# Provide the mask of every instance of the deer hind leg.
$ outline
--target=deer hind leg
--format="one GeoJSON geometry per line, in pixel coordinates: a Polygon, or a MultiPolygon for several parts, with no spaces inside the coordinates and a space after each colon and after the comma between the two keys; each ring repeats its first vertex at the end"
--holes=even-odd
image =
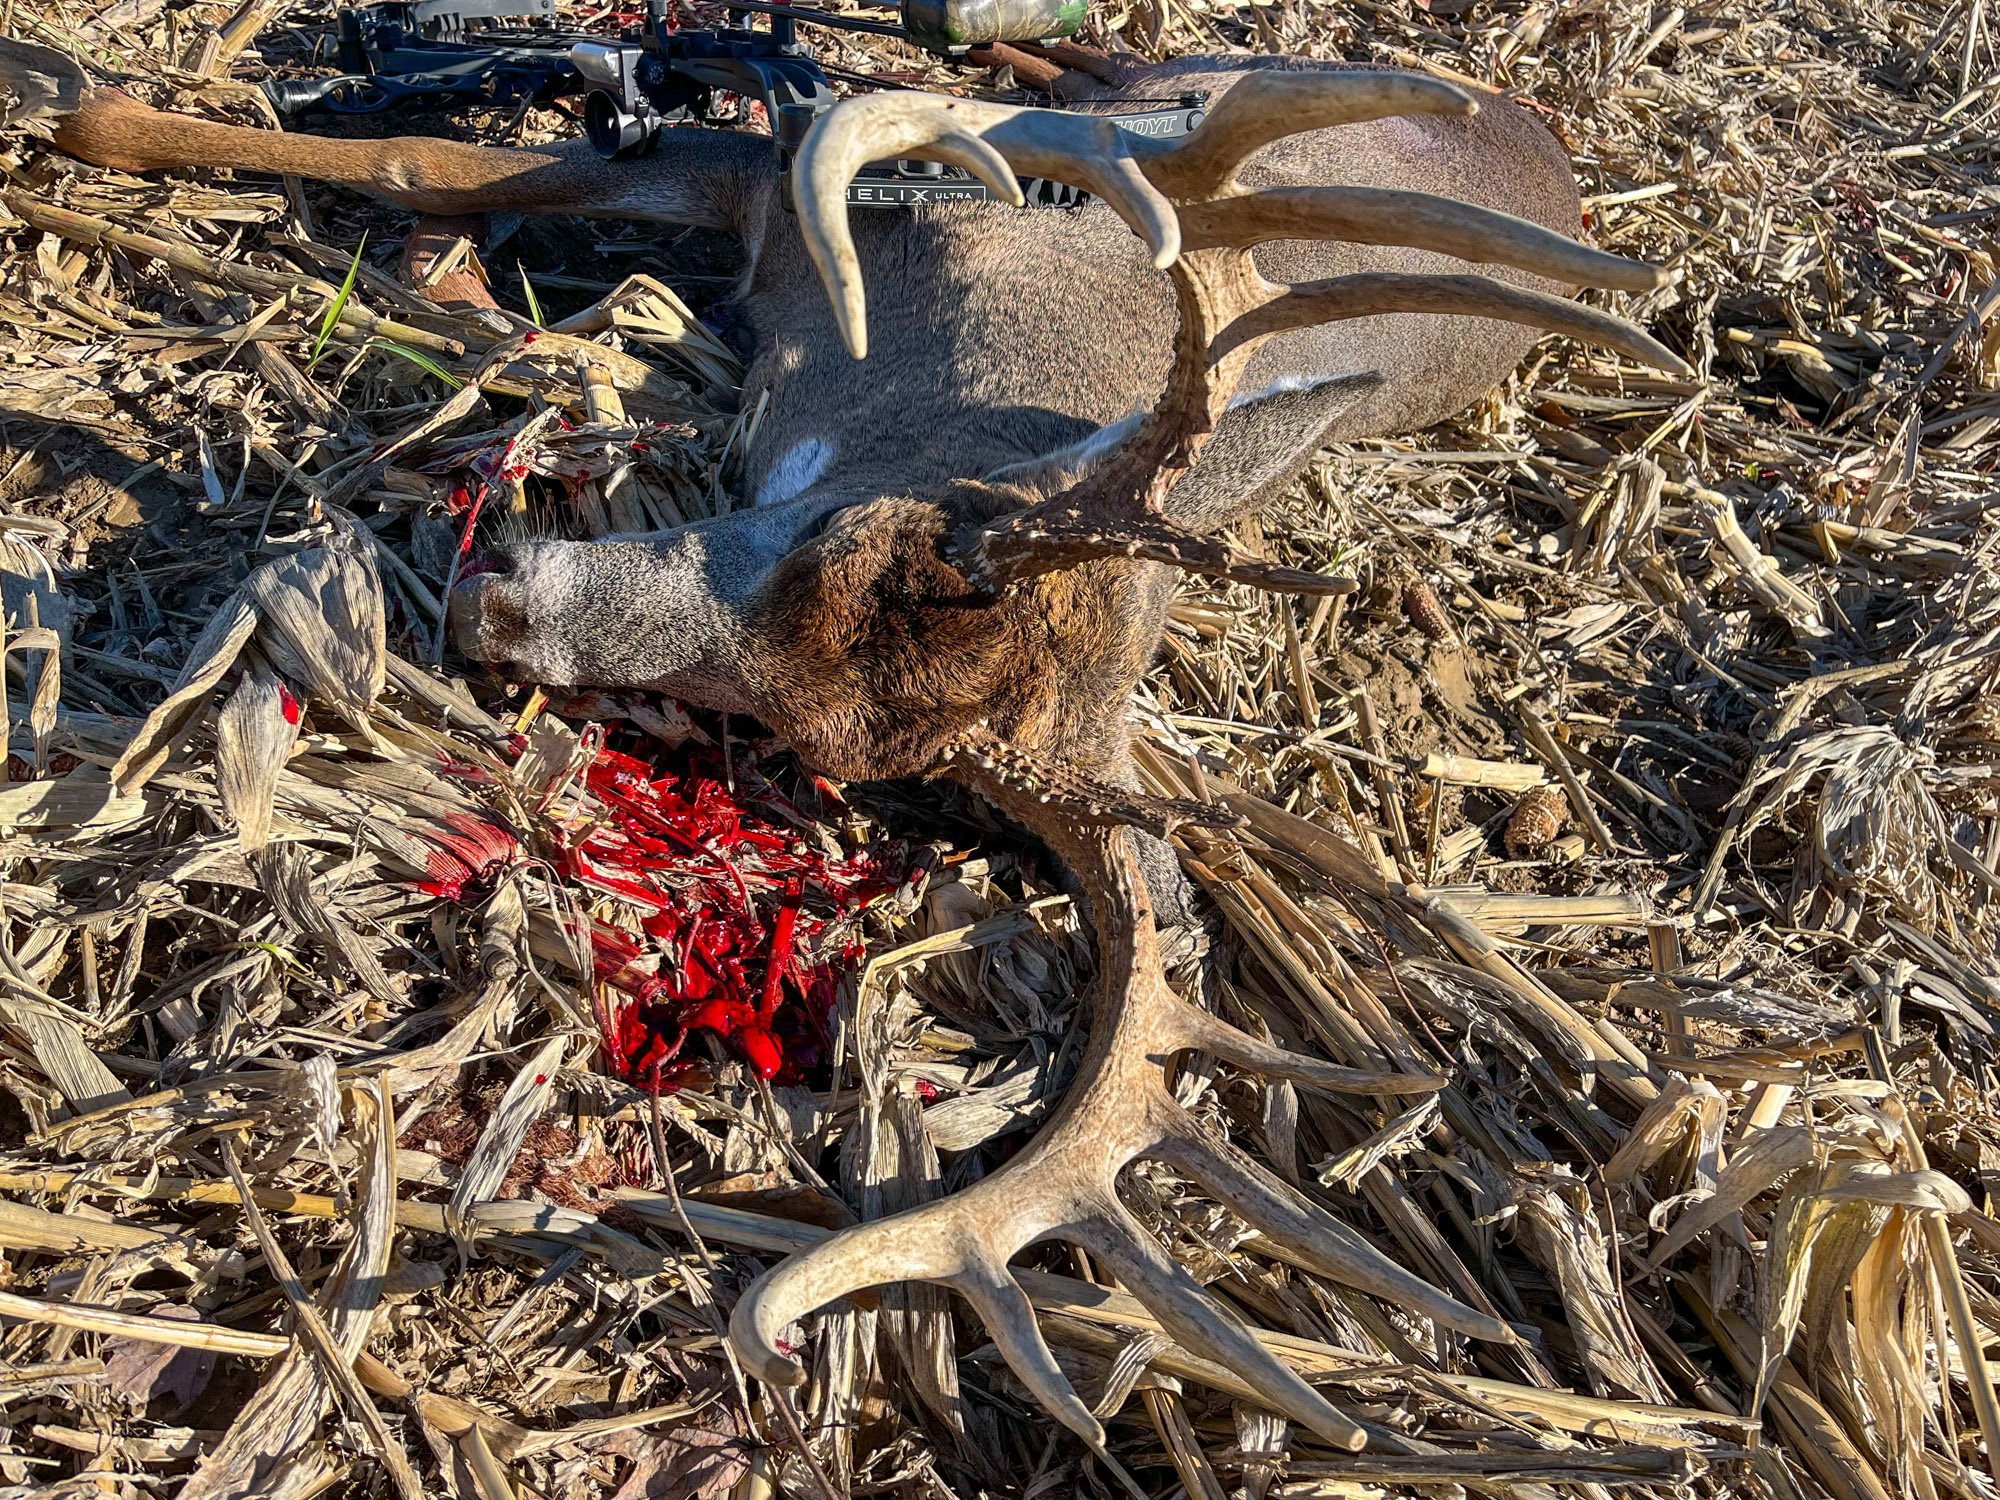
{"type": "Polygon", "coordinates": [[[1025,42],[997,43],[970,51],[969,59],[983,66],[1012,65],[1017,81],[1027,87],[1062,98],[1085,99],[1102,96],[1106,85],[1114,89],[1128,88],[1143,79],[1152,65],[1141,59],[1116,56],[1077,43],[1040,44],[1025,42]]]}

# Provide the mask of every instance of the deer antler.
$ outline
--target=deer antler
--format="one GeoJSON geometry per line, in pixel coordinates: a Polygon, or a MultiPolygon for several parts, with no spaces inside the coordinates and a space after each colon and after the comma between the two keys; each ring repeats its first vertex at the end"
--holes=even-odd
{"type": "MultiPolygon", "coordinates": [[[[1463,91],[1419,75],[1325,71],[1254,73],[1230,88],[1195,135],[1174,146],[1129,135],[1105,119],[911,94],[879,95],[842,104],[809,135],[796,164],[798,218],[852,353],[866,351],[864,290],[845,218],[845,185],[861,163],[895,156],[941,160],[962,166],[1017,202],[1016,175],[1049,177],[1087,188],[1120,212],[1171,275],[1180,308],[1172,369],[1156,408],[1103,464],[1068,490],[975,530],[956,549],[967,573],[995,588],[1103,555],[1143,558],[1277,588],[1298,588],[1308,577],[1252,559],[1177,525],[1161,512],[1162,497],[1196,457],[1259,339],[1304,324],[1397,311],[1449,313],[1527,323],[1616,347],[1673,370],[1682,362],[1631,324],[1553,296],[1478,276],[1358,275],[1284,288],[1263,281],[1248,251],[1271,239],[1343,238],[1421,248],[1515,267],[1557,281],[1639,289],[1659,284],[1657,270],[1602,253],[1512,216],[1425,194],[1342,187],[1248,191],[1235,174],[1255,150],[1293,132],[1401,113],[1468,114],[1476,107],[1463,91]]],[[[730,1335],[745,1364],[764,1381],[794,1385],[804,1373],[778,1350],[783,1328],[826,1302],[882,1281],[914,1277],[951,1284],[973,1304],[1007,1362],[1050,1411],[1101,1453],[1103,1430],[1058,1368],[1006,1263],[1023,1246],[1056,1237],[1085,1246],[1190,1350],[1234,1368],[1275,1408],[1341,1447],[1359,1448],[1365,1436],[1201,1290],[1118,1200],[1117,1173],[1142,1157],[1171,1164],[1304,1264],[1474,1337],[1511,1342],[1512,1330],[1398,1267],[1295,1190],[1213,1136],[1174,1101],[1165,1080],[1173,1054],[1197,1048],[1259,1075],[1345,1092],[1400,1096],[1444,1087],[1441,1077],[1344,1069],[1261,1043],[1181,999],[1165,983],[1151,915],[1126,824],[1164,832],[1181,822],[1217,823],[1216,809],[1146,797],[1046,763],[981,729],[953,744],[937,769],[981,793],[1041,837],[1083,884],[1099,932],[1093,1032],[1075,1082],[1039,1137],[1003,1168],[958,1195],[845,1232],[763,1275],[738,1302],[730,1335]]]]}
{"type": "Polygon", "coordinates": [[[1058,1237],[1085,1247],[1156,1315],[1183,1346],[1244,1374],[1274,1407],[1339,1446],[1359,1449],[1366,1435],[1270,1353],[1163,1251],[1117,1198],[1116,1174],[1137,1158],[1167,1161],[1314,1270],[1480,1338],[1511,1341],[1511,1330],[1404,1271],[1277,1177],[1220,1141],[1177,1103],[1167,1089],[1165,1063],[1176,1053],[1198,1048],[1254,1072],[1343,1093],[1420,1094],[1444,1087],[1443,1077],[1346,1069],[1261,1042],[1177,997],[1164,981],[1152,916],[1125,822],[1166,830],[1184,821],[1226,826],[1234,820],[1210,806],[1153,798],[1040,764],[981,731],[950,754],[947,771],[1043,838],[1085,886],[1098,934],[1098,973],[1091,1038],[1074,1082],[1055,1115],[1027,1148],[999,1171],[954,1196],[846,1231],[769,1271],[744,1293],[731,1322],[731,1338],[748,1368],[766,1382],[796,1384],[804,1373],[778,1350],[785,1326],[829,1301],[889,1279],[915,1278],[949,1283],[972,1303],[1007,1362],[1048,1409],[1101,1454],[1103,1431],[1054,1361],[1007,1263],[1023,1246],[1058,1237]]]}
{"type": "Polygon", "coordinates": [[[1177,144],[1131,135],[1104,118],[901,92],[848,101],[815,128],[799,154],[800,225],[851,354],[866,357],[865,295],[846,217],[844,185],[862,163],[891,156],[939,160],[965,168],[1011,201],[1020,201],[1015,174],[1072,182],[1105,199],[1152,248],[1154,264],[1170,272],[1180,308],[1173,362],[1165,390],[1149,416],[1115,453],[1078,484],[1038,504],[986,524],[959,545],[960,560],[972,581],[996,588],[1098,556],[1137,557],[1269,588],[1298,591],[1301,580],[1175,525],[1160,514],[1162,499],[1196,457],[1259,341],[1290,328],[1394,312],[1452,314],[1526,324],[1620,350],[1661,368],[1691,374],[1679,358],[1632,323],[1557,296],[1475,275],[1353,275],[1294,286],[1273,285],[1259,275],[1248,252],[1271,240],[1329,239],[1410,247],[1509,266],[1562,283],[1644,291],[1663,283],[1660,269],[1598,251],[1513,215],[1421,192],[1346,186],[1250,190],[1236,177],[1252,153],[1289,133],[1401,114],[1471,114],[1477,105],[1457,87],[1419,74],[1327,71],[1251,73],[1223,95],[1198,131],[1177,144]]]}

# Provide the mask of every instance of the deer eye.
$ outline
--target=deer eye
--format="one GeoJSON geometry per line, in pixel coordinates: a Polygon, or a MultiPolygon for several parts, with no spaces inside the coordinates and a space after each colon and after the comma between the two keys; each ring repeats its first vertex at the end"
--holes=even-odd
{"type": "Polygon", "coordinates": [[[791,546],[795,549],[824,535],[837,519],[853,507],[837,506],[821,512],[809,520],[793,540],[791,546]]]}

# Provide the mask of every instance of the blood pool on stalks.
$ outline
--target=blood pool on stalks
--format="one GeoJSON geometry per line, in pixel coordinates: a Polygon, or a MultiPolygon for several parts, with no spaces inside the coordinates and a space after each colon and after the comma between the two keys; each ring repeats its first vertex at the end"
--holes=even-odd
{"type": "MultiPolygon", "coordinates": [[[[670,1088],[691,1033],[712,1032],[760,1078],[794,1074],[817,1058],[835,998],[836,973],[858,958],[862,946],[851,930],[828,938],[828,928],[900,882],[903,862],[869,853],[829,858],[756,810],[781,799],[752,769],[739,764],[737,781],[756,781],[760,794],[741,801],[705,764],[715,754],[688,748],[671,756],[678,769],[665,771],[601,745],[593,750],[576,801],[546,828],[561,873],[577,886],[615,898],[638,912],[638,933],[596,918],[587,919],[599,999],[596,1008],[609,1071],[646,1089],[670,1088]]],[[[419,888],[456,901],[518,857],[518,846],[492,824],[447,814],[447,825],[424,830],[433,851],[419,888]]],[[[492,780],[477,768],[450,762],[444,768],[458,780],[475,784],[492,780]]]]}
{"type": "Polygon", "coordinates": [[[591,923],[597,977],[614,1000],[599,1013],[611,1069],[645,1088],[671,1084],[671,1070],[695,1030],[712,1031],[759,1076],[769,1079],[812,1062],[824,1038],[835,995],[836,971],[858,957],[861,945],[851,934],[830,945],[822,939],[830,924],[896,884],[901,872],[876,857],[829,858],[780,826],[765,821],[690,757],[682,773],[663,775],[638,759],[600,748],[584,774],[584,785],[600,816],[587,826],[571,819],[558,835],[569,877],[641,910],[641,939],[602,922],[591,923]]]}

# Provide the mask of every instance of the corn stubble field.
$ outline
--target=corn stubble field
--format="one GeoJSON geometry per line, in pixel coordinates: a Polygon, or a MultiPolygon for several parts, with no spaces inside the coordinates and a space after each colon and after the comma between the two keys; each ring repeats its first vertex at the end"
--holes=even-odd
{"type": "MultiPolygon", "coordinates": [[[[969,798],[934,787],[833,787],[757,731],[638,697],[544,704],[439,650],[443,587],[475,502],[482,532],[605,533],[725,510],[754,410],[738,410],[725,295],[731,252],[701,235],[529,221],[481,252],[505,314],[447,312],[394,277],[410,215],[313,184],[85,169],[20,131],[0,143],[0,562],[5,565],[8,779],[0,794],[0,1493],[6,1496],[909,1497],[1100,1497],[1129,1492],[1018,1388],[962,1303],[909,1286],[813,1318],[794,1406],[743,1380],[716,1332],[743,1286],[789,1248],[968,1183],[1018,1149],[1065,1085],[1086,1031],[1090,942],[1054,868],[969,798]]],[[[1038,1250],[1037,1316],[1145,1496],[1603,1496],[1613,1490],[1869,1500],[1994,1496],[2000,1449],[1995,1025],[2000,1023],[2000,524],[1987,515],[2000,412],[1992,135],[2000,62],[1985,1],[1136,3],[1096,14],[1092,38],[1155,55],[1232,49],[1399,63],[1506,88],[1569,147],[1598,242],[1677,272],[1633,314],[1702,370],[1680,383],[1549,340],[1506,390],[1441,430],[1327,453],[1245,544],[1364,580],[1353,598],[1315,602],[1190,586],[1136,712],[1154,790],[1225,799],[1249,820],[1241,836],[1183,835],[1203,922],[1166,935],[1176,985],[1237,1021],[1351,1066],[1449,1073],[1442,1095],[1339,1098],[1186,1062],[1177,1097],[1408,1268],[1520,1330],[1518,1346],[1479,1344],[1299,1268],[1161,1166],[1128,1173],[1126,1200],[1190,1271],[1371,1434],[1365,1453],[1334,1453],[1247,1402],[1234,1375],[1182,1352],[1078,1252],[1038,1250]]],[[[255,124],[255,79],[304,75],[331,17],[281,4],[14,4],[0,32],[73,53],[154,104],[255,124]]],[[[861,71],[991,92],[1011,84],[872,41],[826,54],[861,71]]],[[[541,113],[429,121],[481,140],[565,131],[541,113]]]]}

